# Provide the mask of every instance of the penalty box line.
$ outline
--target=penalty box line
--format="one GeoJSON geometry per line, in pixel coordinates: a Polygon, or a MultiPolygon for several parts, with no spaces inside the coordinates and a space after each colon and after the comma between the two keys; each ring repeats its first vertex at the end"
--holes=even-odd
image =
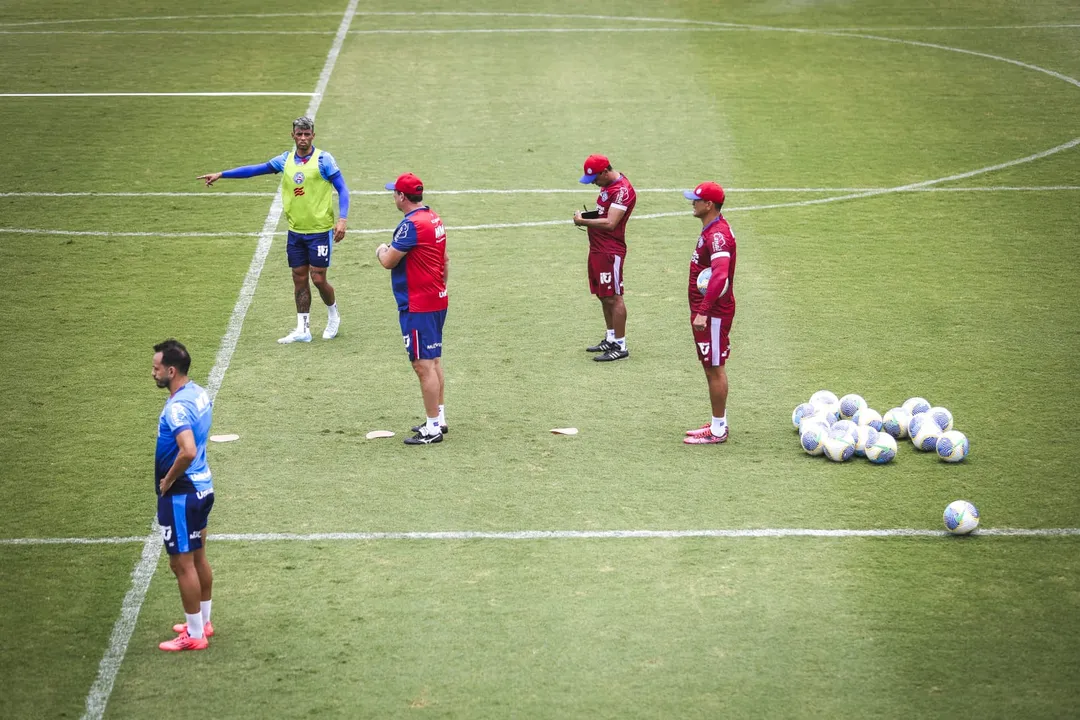
{"type": "MultiPolygon", "coordinates": [[[[536,530],[514,531],[432,531],[296,533],[224,533],[208,535],[208,542],[340,542],[363,541],[454,541],[487,540],[518,541],[595,539],[672,539],[695,538],[790,538],[794,537],[843,538],[943,537],[949,535],[946,531],[915,528],[868,529],[761,528],[744,529],[632,530],[536,530]]],[[[120,536],[93,538],[0,538],[0,545],[9,546],[78,545],[113,545],[146,543],[146,536],[120,536]]],[[[1080,536],[1080,528],[1003,528],[978,529],[971,534],[977,537],[1057,537],[1080,536]]]]}

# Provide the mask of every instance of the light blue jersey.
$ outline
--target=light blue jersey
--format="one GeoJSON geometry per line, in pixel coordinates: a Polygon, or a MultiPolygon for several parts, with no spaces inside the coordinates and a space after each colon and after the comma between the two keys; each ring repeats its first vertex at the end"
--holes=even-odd
{"type": "Polygon", "coordinates": [[[160,416],[155,461],[155,488],[160,496],[160,483],[174,463],[179,451],[176,436],[185,430],[191,430],[196,444],[196,456],[184,475],[176,480],[165,495],[212,492],[212,477],[206,458],[206,446],[212,422],[212,403],[206,390],[193,382],[188,382],[168,398],[160,416]]]}

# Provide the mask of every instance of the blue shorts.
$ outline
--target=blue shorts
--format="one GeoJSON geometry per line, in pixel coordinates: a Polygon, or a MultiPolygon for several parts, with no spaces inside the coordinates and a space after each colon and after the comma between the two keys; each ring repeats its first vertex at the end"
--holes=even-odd
{"type": "Polygon", "coordinates": [[[289,230],[287,241],[287,254],[289,267],[293,268],[308,265],[323,268],[329,267],[333,243],[333,230],[312,234],[302,234],[289,230]]]}
{"type": "Polygon", "coordinates": [[[194,493],[159,496],[158,501],[157,519],[162,531],[163,540],[167,553],[171,555],[190,552],[202,547],[201,533],[207,526],[208,517],[214,503],[214,494],[212,489],[201,493],[194,493]]]}
{"type": "Polygon", "coordinates": [[[442,356],[443,328],[447,312],[445,309],[440,311],[420,312],[399,311],[399,321],[406,351],[410,360],[427,359],[435,359],[442,356]]]}

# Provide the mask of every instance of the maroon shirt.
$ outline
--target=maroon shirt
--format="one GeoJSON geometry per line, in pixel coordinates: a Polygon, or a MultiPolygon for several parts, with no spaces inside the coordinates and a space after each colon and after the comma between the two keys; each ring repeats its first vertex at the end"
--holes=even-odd
{"type": "Polygon", "coordinates": [[[688,296],[691,313],[728,318],[733,317],[735,310],[735,300],[733,289],[736,260],[736,242],[727,220],[720,216],[702,230],[697,241],[696,249],[692,255],[689,270],[688,296]],[[718,288],[719,294],[711,303],[705,303],[709,298],[698,290],[697,285],[698,275],[707,268],[711,268],[713,261],[728,258],[728,270],[726,282],[721,282],[718,288]]]}
{"type": "Polygon", "coordinates": [[[620,175],[619,179],[602,189],[597,199],[597,210],[601,218],[607,217],[609,210],[613,206],[625,210],[624,214],[617,226],[611,232],[593,227],[587,227],[590,246],[590,252],[620,255],[626,255],[625,226],[636,204],[636,193],[626,176],[620,175]]]}

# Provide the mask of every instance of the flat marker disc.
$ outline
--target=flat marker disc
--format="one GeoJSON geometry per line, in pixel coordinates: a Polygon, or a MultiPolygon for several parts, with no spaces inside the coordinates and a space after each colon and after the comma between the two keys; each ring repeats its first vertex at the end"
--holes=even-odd
{"type": "Polygon", "coordinates": [[[366,436],[367,439],[385,438],[393,437],[396,434],[392,431],[384,430],[374,430],[367,433],[366,436]]]}
{"type": "Polygon", "coordinates": [[[554,434],[569,435],[578,435],[578,428],[569,427],[567,428],[555,428],[550,431],[554,434]]]}
{"type": "Polygon", "coordinates": [[[239,435],[235,434],[222,434],[220,435],[213,435],[209,437],[209,440],[215,442],[231,442],[239,439],[239,435]]]}

